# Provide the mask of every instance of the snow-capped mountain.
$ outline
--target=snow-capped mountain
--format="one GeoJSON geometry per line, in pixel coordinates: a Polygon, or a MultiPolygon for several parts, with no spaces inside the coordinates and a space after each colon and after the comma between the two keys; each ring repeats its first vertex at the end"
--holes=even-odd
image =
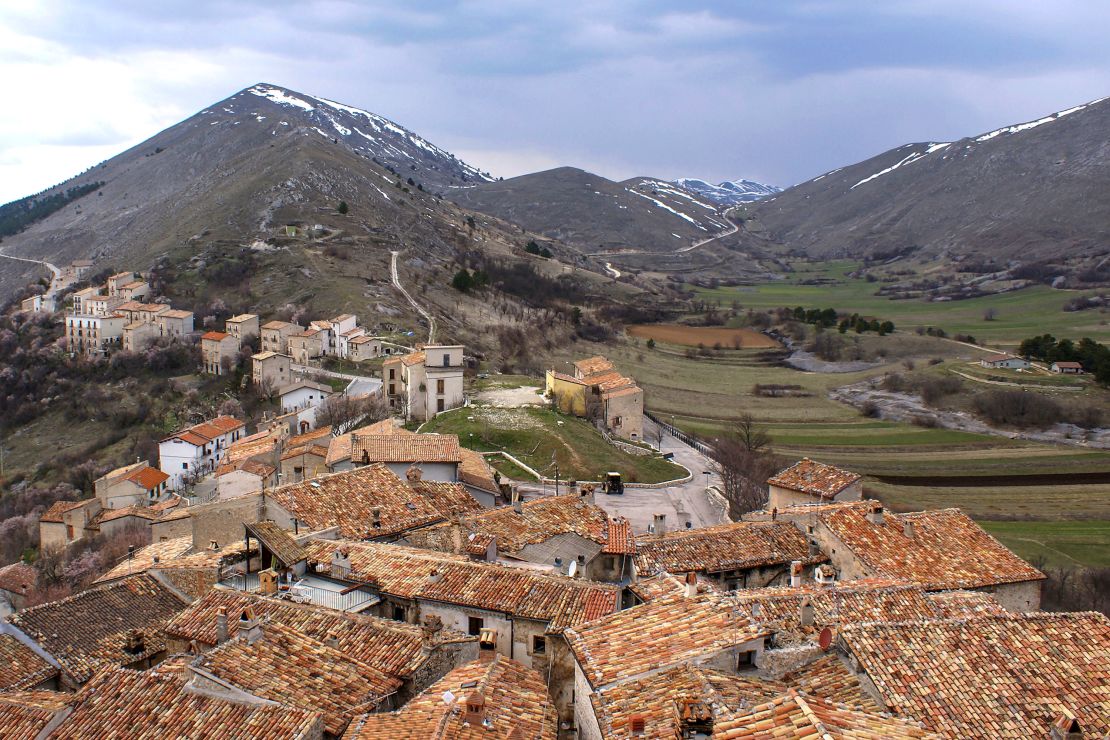
{"type": "Polygon", "coordinates": [[[411,131],[377,114],[324,98],[297,92],[273,84],[259,83],[199,113],[200,117],[211,117],[210,126],[260,125],[272,129],[275,135],[286,132],[292,127],[344,144],[356,151],[391,167],[405,178],[412,176],[416,182],[439,189],[455,185],[493,180],[491,176],[466,163],[411,131]]]}
{"type": "Polygon", "coordinates": [[[781,192],[781,188],[745,179],[733,181],[727,181],[714,185],[704,180],[693,178],[681,178],[673,182],[678,186],[718,205],[730,206],[757,201],[781,192]]]}

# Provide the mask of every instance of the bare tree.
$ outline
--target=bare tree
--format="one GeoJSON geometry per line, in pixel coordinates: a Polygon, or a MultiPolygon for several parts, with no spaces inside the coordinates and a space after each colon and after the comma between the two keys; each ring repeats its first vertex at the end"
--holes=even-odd
{"type": "Polygon", "coordinates": [[[389,416],[389,407],[383,393],[373,393],[365,396],[354,397],[343,394],[329,397],[317,410],[316,415],[317,426],[331,426],[333,435],[342,435],[360,426],[383,420],[389,416]]]}
{"type": "Polygon", "coordinates": [[[782,467],[782,461],[767,449],[771,441],[766,431],[757,426],[750,415],[745,414],[732,425],[714,444],[711,457],[723,484],[723,493],[729,505],[729,517],[738,521],[743,514],[760,509],[765,505],[768,496],[766,480],[782,467]]]}

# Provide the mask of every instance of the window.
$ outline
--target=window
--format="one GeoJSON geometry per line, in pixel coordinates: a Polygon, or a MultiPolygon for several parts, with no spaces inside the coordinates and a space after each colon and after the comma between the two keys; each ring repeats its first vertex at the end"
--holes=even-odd
{"type": "Polygon", "coordinates": [[[484,619],[476,617],[468,617],[468,634],[472,636],[478,636],[480,633],[484,625],[484,619]]]}
{"type": "Polygon", "coordinates": [[[437,401],[437,412],[441,412],[445,411],[445,399],[439,398],[437,401]]]}
{"type": "Polygon", "coordinates": [[[74,527],[71,525],[66,525],[66,533],[67,539],[72,540],[74,536],[74,527]]]}
{"type": "Polygon", "coordinates": [[[445,394],[445,379],[437,379],[436,384],[437,382],[437,394],[445,394]]]}
{"type": "Polygon", "coordinates": [[[756,667],[755,660],[756,651],[752,650],[739,652],[737,660],[737,671],[740,672],[751,670],[756,667]]]}
{"type": "Polygon", "coordinates": [[[450,365],[450,355],[448,354],[444,354],[443,357],[443,367],[449,367],[450,365]]]}
{"type": "Polygon", "coordinates": [[[183,470],[187,470],[188,468],[188,463],[186,462],[187,463],[182,463],[182,468],[183,470]]]}
{"type": "Polygon", "coordinates": [[[394,380],[396,376],[396,370],[392,367],[389,371],[389,378],[390,380],[394,380]]]}
{"type": "Polygon", "coordinates": [[[546,639],[544,636],[534,635],[532,639],[532,655],[542,655],[546,653],[546,639]]]}
{"type": "Polygon", "coordinates": [[[397,621],[405,621],[405,611],[403,607],[399,606],[393,606],[392,613],[392,618],[397,621]]]}

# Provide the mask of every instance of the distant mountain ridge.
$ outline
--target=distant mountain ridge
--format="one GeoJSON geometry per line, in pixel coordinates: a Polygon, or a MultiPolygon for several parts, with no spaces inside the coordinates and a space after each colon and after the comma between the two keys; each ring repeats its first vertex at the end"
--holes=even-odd
{"type": "Polygon", "coordinates": [[[781,192],[781,188],[745,179],[733,181],[727,181],[714,185],[704,180],[695,178],[681,178],[674,181],[676,185],[694,194],[709,200],[719,205],[731,206],[754,202],[781,192]]]}
{"type": "Polygon", "coordinates": [[[1100,196],[1110,190],[1110,99],[1103,98],[1023,123],[1006,126],[956,141],[906,144],[855,164],[838,168],[750,205],[742,239],[815,255],[857,257],[882,254],[916,254],[928,257],[983,257],[1000,261],[1030,261],[1092,257],[1110,251],[1110,200],[1100,196]]]}

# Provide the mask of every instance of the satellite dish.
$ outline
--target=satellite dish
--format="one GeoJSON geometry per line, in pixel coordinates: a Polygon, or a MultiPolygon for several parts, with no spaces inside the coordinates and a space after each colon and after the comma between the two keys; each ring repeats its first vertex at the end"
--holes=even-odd
{"type": "Polygon", "coordinates": [[[575,560],[570,563],[568,571],[568,575],[572,578],[576,576],[578,567],[578,562],[575,560]]]}
{"type": "Polygon", "coordinates": [[[833,637],[831,629],[826,626],[821,631],[819,635],[819,646],[824,651],[828,651],[831,646],[833,637]]]}

